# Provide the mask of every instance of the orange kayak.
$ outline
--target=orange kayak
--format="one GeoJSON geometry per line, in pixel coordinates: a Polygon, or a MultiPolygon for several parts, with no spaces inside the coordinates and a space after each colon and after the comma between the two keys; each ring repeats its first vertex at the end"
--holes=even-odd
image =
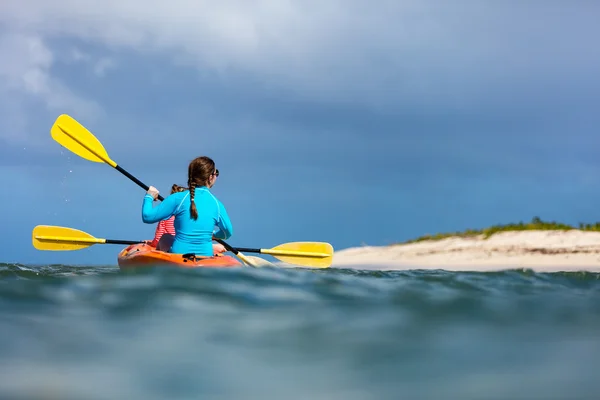
{"type": "Polygon", "coordinates": [[[155,248],[146,244],[141,244],[137,243],[129,246],[121,251],[118,256],[118,264],[121,270],[141,267],[162,266],[171,266],[187,268],[212,268],[235,267],[243,265],[237,259],[231,256],[222,255],[211,257],[202,257],[198,256],[169,253],[156,250],[155,248]]]}

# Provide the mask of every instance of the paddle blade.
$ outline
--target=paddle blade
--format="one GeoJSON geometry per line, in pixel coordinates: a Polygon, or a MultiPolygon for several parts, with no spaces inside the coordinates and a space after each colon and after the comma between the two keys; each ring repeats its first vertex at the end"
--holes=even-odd
{"type": "Polygon", "coordinates": [[[39,225],[34,228],[32,235],[32,242],[34,247],[39,250],[60,251],[79,250],[98,243],[104,243],[105,239],[98,239],[82,231],[70,228],[54,226],[39,225]]]}
{"type": "Polygon", "coordinates": [[[101,142],[90,132],[82,125],[74,119],[68,115],[62,114],[56,120],[51,129],[51,135],[54,140],[72,152],[87,160],[95,162],[104,162],[115,168],[117,164],[111,160],[101,142]]]}
{"type": "Polygon", "coordinates": [[[331,265],[333,258],[333,248],[331,244],[324,242],[292,242],[280,245],[269,250],[261,250],[262,253],[272,255],[276,258],[287,263],[305,266],[315,268],[327,268],[331,265]]]}

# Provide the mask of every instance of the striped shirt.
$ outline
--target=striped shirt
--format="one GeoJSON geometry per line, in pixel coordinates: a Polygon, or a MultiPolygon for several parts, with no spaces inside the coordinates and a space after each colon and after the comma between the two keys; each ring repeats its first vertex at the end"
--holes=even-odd
{"type": "Polygon", "coordinates": [[[154,247],[157,247],[159,241],[163,234],[168,233],[175,236],[174,219],[176,218],[173,216],[165,220],[161,220],[157,225],[154,238],[150,245],[154,247]]]}

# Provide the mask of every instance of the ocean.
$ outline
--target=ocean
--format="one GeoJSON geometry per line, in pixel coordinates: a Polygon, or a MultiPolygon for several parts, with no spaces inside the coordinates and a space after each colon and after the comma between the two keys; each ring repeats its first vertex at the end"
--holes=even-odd
{"type": "Polygon", "coordinates": [[[244,268],[191,270],[158,268],[123,273],[115,266],[85,266],[0,264],[0,396],[4,399],[171,399],[336,399],[345,400],[380,399],[598,399],[600,395],[600,273],[536,273],[525,270],[478,273],[459,273],[440,270],[380,271],[353,269],[312,270],[299,268],[244,268]]]}

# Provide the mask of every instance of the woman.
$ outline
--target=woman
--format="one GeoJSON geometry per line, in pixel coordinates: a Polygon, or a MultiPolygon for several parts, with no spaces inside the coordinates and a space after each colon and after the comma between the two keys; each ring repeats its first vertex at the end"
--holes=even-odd
{"type": "Polygon", "coordinates": [[[208,157],[203,156],[192,160],[188,168],[188,184],[189,190],[172,194],[156,207],[153,207],[153,202],[158,197],[159,191],[151,186],[144,197],[142,208],[142,219],[144,223],[154,223],[174,216],[175,238],[168,252],[180,254],[191,253],[200,256],[213,256],[212,238],[227,239],[233,235],[233,228],[231,222],[224,206],[209,190],[214,184],[220,172],[215,167],[214,161],[208,157]],[[219,228],[219,232],[213,233],[215,226],[219,228]]]}
{"type": "MultiPolygon", "coordinates": [[[[146,241],[146,243],[160,251],[169,252],[170,248],[171,248],[175,238],[175,230],[174,223],[175,217],[171,215],[168,219],[159,221],[156,228],[154,239],[151,241],[146,241]]],[[[223,245],[218,243],[212,244],[213,248],[213,254],[217,255],[226,251],[223,245]]],[[[179,192],[187,191],[188,189],[173,183],[170,194],[173,194],[179,192]]]]}

